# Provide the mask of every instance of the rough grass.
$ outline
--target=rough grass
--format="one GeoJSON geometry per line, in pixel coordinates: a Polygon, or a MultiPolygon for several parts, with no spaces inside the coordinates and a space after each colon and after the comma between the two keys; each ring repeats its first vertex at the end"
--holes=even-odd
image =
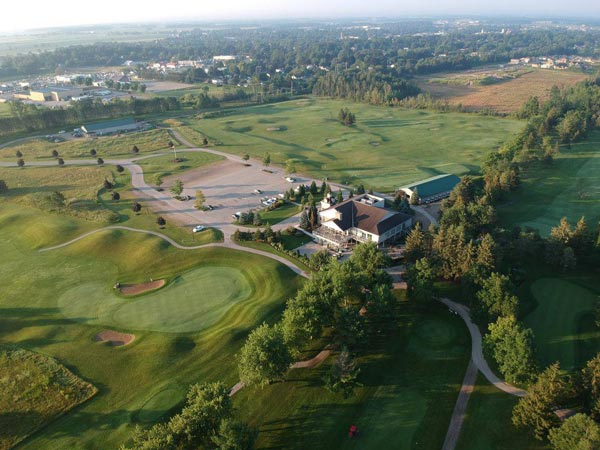
{"type": "Polygon", "coordinates": [[[500,220],[507,227],[516,226],[537,228],[544,235],[549,234],[551,228],[557,225],[562,217],[566,216],[573,225],[584,215],[589,227],[593,228],[600,219],[600,132],[595,131],[583,142],[560,148],[560,154],[555,157],[553,166],[547,167],[535,163],[522,171],[522,186],[507,199],[498,209],[500,220]]]}
{"type": "Polygon", "coordinates": [[[261,160],[265,152],[269,152],[275,164],[283,164],[289,159],[295,159],[298,172],[308,174],[316,178],[329,177],[333,182],[362,183],[378,190],[391,191],[403,184],[446,172],[464,174],[478,169],[478,164],[522,125],[514,120],[454,113],[444,114],[431,112],[385,108],[339,101],[309,99],[301,102],[295,101],[223,111],[214,118],[187,119],[188,126],[177,128],[184,136],[199,146],[198,136],[206,135],[211,142],[222,143],[217,147],[224,151],[242,155],[246,153],[261,160]],[[335,119],[341,107],[348,107],[356,114],[357,124],[352,127],[344,127],[335,119]],[[274,125],[285,130],[275,133],[266,130],[274,125]]]}
{"type": "Polygon", "coordinates": [[[389,333],[373,339],[365,353],[360,359],[362,387],[357,389],[356,395],[348,399],[324,390],[321,379],[329,369],[332,357],[317,369],[290,371],[287,381],[263,387],[244,389],[233,398],[242,417],[260,427],[257,449],[372,449],[393,448],[402,449],[415,448],[432,449],[441,447],[469,357],[470,341],[466,330],[458,318],[447,313],[446,309],[435,305],[425,311],[404,301],[400,308],[399,326],[389,333]],[[351,424],[357,425],[361,433],[360,439],[352,441],[348,438],[348,429],[351,424]]]}
{"type": "Polygon", "coordinates": [[[519,399],[502,392],[488,382],[479,374],[475,389],[469,400],[466,416],[456,449],[461,450],[548,450],[550,446],[533,438],[529,430],[517,429],[511,422],[512,410],[519,399]]]}
{"type": "Polygon", "coordinates": [[[538,357],[544,367],[558,360],[564,370],[574,370],[581,367],[600,350],[600,330],[595,324],[594,309],[598,300],[598,293],[579,285],[562,279],[552,278],[542,278],[535,281],[530,288],[533,296],[537,302],[537,306],[530,314],[525,317],[525,324],[533,330],[538,351],[538,357]]]}
{"type": "MultiPolygon", "coordinates": [[[[220,380],[232,385],[237,381],[236,363],[232,356],[239,350],[248,332],[265,320],[272,321],[279,315],[286,299],[294,294],[301,281],[292,271],[274,261],[254,255],[218,248],[189,251],[177,250],[160,239],[142,234],[119,231],[98,233],[61,250],[39,253],[35,249],[40,243],[61,241],[63,234],[81,234],[80,222],[75,219],[45,213],[3,201],[0,205],[0,251],[10,264],[0,264],[0,279],[5,280],[0,298],[0,343],[11,343],[58,358],[84,378],[100,388],[99,394],[72,413],[63,416],[23,443],[24,449],[118,448],[128,437],[137,421],[151,421],[168,413],[183,397],[183,389],[168,397],[155,395],[169,386],[220,380]],[[134,283],[163,278],[171,279],[195,269],[232,266],[243,272],[255,290],[247,299],[232,306],[210,327],[200,332],[181,334],[140,331],[130,345],[121,348],[94,342],[95,335],[105,327],[89,325],[65,316],[57,303],[62,294],[75,287],[93,283],[104,288],[111,286],[118,280],[134,283]],[[48,227],[32,240],[32,232],[24,233],[30,222],[35,230],[40,223],[48,227]]],[[[196,285],[198,302],[204,300],[203,290],[196,285]]],[[[127,332],[131,330],[123,328],[116,331],[127,332]]],[[[142,296],[132,301],[149,297],[142,296]]]]}
{"type": "Polygon", "coordinates": [[[36,353],[12,347],[0,347],[0,406],[0,449],[5,450],[10,448],[71,409],[89,399],[97,393],[97,389],[89,383],[82,380],[52,358],[36,353]]]}
{"type": "Polygon", "coordinates": [[[100,157],[104,158],[117,156],[126,157],[133,157],[132,149],[135,144],[139,149],[139,155],[168,150],[168,141],[178,142],[166,130],[156,129],[150,131],[103,137],[75,139],[59,143],[49,142],[44,139],[40,139],[18,144],[0,149],[0,158],[4,160],[16,160],[16,152],[21,151],[24,160],[54,159],[51,151],[56,150],[63,159],[89,158],[94,160],[100,157]],[[92,149],[96,150],[97,156],[91,158],[90,153],[92,149]]]}
{"type": "Polygon", "coordinates": [[[150,184],[154,184],[157,176],[165,177],[179,173],[186,170],[208,165],[225,159],[224,157],[210,153],[192,152],[179,152],[177,155],[179,162],[175,161],[173,154],[143,159],[136,162],[143,168],[145,181],[150,184]]]}
{"type": "MultiPolygon", "coordinates": [[[[436,97],[448,98],[452,104],[459,104],[470,110],[482,110],[487,109],[507,113],[517,111],[530,96],[538,96],[542,101],[548,98],[550,90],[555,85],[561,87],[574,85],[578,82],[586,79],[589,75],[577,71],[565,70],[532,69],[514,78],[490,85],[478,85],[477,80],[481,78],[482,71],[474,71],[456,72],[438,76],[427,81],[421,81],[419,84],[422,89],[436,97]],[[447,83],[439,83],[444,79],[447,83]]],[[[498,74],[502,77],[503,70],[494,69],[493,71],[486,70],[482,72],[492,75],[498,74]]]]}

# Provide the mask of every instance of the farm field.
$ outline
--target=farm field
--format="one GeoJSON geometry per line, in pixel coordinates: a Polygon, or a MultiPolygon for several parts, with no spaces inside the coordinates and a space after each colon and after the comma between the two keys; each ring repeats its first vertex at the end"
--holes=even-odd
{"type": "Polygon", "coordinates": [[[434,77],[419,77],[417,83],[422,90],[429,93],[436,98],[446,98],[454,105],[460,104],[468,110],[479,110],[488,109],[499,112],[508,113],[517,111],[530,96],[537,96],[542,100],[548,99],[551,87],[556,86],[561,87],[570,86],[589,77],[589,75],[581,72],[568,70],[529,69],[513,78],[508,78],[493,84],[481,85],[477,83],[483,76],[497,76],[502,77],[513,72],[500,69],[484,69],[468,71],[439,74],[434,77]]]}
{"type": "Polygon", "coordinates": [[[153,236],[116,230],[94,234],[63,249],[40,253],[36,249],[65,239],[64,228],[73,235],[82,232],[81,220],[47,213],[10,202],[1,202],[0,207],[0,251],[11,264],[0,265],[0,279],[12,281],[4,285],[0,305],[0,344],[8,343],[54,357],[74,371],[76,375],[98,387],[100,393],[74,411],[61,417],[21,444],[26,449],[96,448],[101,441],[104,448],[116,448],[125,442],[135,423],[150,423],[162,417],[182,401],[188,383],[220,380],[232,385],[237,381],[236,363],[231,356],[238,351],[246,334],[264,320],[270,320],[281,311],[285,300],[294,293],[301,281],[289,269],[270,259],[220,248],[182,251],[153,236]],[[147,300],[155,311],[162,314],[167,310],[159,308],[169,290],[182,297],[186,307],[169,311],[169,326],[172,331],[189,320],[188,308],[199,304],[194,326],[187,326],[188,333],[154,332],[150,313],[137,317],[142,301],[147,300]],[[169,284],[160,291],[134,298],[118,298],[110,292],[115,282],[130,283],[146,282],[151,279],[167,279],[169,284]],[[135,340],[127,346],[117,347],[95,341],[95,335],[106,329],[135,334],[135,340]],[[230,278],[232,273],[236,274],[238,286],[222,286],[220,297],[207,304],[201,293],[214,290],[215,276],[230,278]],[[105,322],[96,312],[111,307],[118,301],[123,305],[112,310],[120,313],[105,322]],[[37,224],[45,224],[35,242],[30,238],[37,224]],[[79,296],[72,289],[84,289],[79,296]],[[93,285],[99,290],[84,290],[93,285]]]}
{"type": "Polygon", "coordinates": [[[533,438],[528,430],[518,430],[511,422],[512,410],[517,402],[517,398],[506,394],[490,384],[480,373],[476,385],[467,407],[466,416],[456,450],[549,450],[550,446],[533,438]]]}
{"type": "Polygon", "coordinates": [[[398,327],[378,338],[373,338],[366,356],[359,359],[364,386],[357,389],[356,395],[347,399],[327,391],[321,386],[321,378],[326,374],[333,359],[329,358],[321,367],[307,371],[291,371],[286,382],[243,390],[234,397],[234,402],[242,417],[261,428],[256,449],[372,449],[391,448],[404,449],[415,448],[432,449],[441,447],[469,357],[470,342],[468,334],[459,318],[449,314],[446,309],[436,305],[426,310],[421,310],[405,301],[399,306],[400,318],[398,327]],[[359,439],[350,442],[347,428],[352,424],[357,425],[361,434],[359,439]]]}
{"type": "Polygon", "coordinates": [[[97,154],[93,159],[100,157],[104,158],[113,157],[134,157],[132,150],[133,146],[137,145],[140,151],[139,156],[159,151],[167,151],[169,140],[177,142],[166,130],[155,129],[149,131],[94,138],[84,138],[74,139],[59,143],[49,142],[44,139],[39,139],[17,144],[0,149],[0,158],[3,160],[16,161],[17,157],[15,155],[17,151],[22,152],[24,161],[42,159],[53,159],[51,151],[56,150],[63,159],[91,158],[90,151],[95,148],[97,154]]]}
{"type": "Polygon", "coordinates": [[[201,145],[200,136],[206,135],[210,142],[218,143],[218,150],[242,155],[246,153],[260,159],[269,151],[274,164],[284,164],[289,159],[295,159],[297,171],[318,178],[329,177],[330,181],[365,185],[381,191],[392,191],[403,184],[447,172],[461,175],[478,169],[478,164],[522,125],[518,121],[494,117],[453,113],[443,114],[423,111],[383,108],[362,104],[330,100],[306,99],[275,104],[222,111],[214,118],[182,119],[188,126],[179,127],[178,131],[197,145],[201,145]],[[342,107],[348,107],[356,114],[357,124],[351,128],[338,123],[337,114],[342,107]]]}
{"type": "Polygon", "coordinates": [[[600,219],[600,132],[594,130],[585,141],[573,144],[570,148],[561,145],[559,156],[555,156],[553,166],[545,168],[535,165],[524,169],[521,174],[522,187],[513,193],[507,201],[498,207],[498,213],[501,223],[507,227],[518,226],[538,229],[542,235],[548,235],[552,227],[557,225],[562,217],[566,217],[574,225],[581,216],[585,216],[588,227],[593,228],[600,219]]]}

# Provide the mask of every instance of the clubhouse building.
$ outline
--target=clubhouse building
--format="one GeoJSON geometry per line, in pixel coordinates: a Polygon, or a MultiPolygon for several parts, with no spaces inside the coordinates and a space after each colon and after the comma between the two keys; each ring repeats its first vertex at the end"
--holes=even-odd
{"type": "Polygon", "coordinates": [[[313,235],[316,241],[321,244],[339,247],[354,243],[375,242],[378,246],[383,246],[409,230],[412,224],[412,216],[385,208],[385,202],[383,198],[368,194],[364,194],[334,205],[327,200],[322,201],[319,215],[321,226],[313,231],[313,235]]]}

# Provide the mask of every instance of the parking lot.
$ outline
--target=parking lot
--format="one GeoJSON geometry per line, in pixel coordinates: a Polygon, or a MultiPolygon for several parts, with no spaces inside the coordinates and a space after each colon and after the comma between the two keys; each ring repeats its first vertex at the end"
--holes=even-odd
{"type": "Polygon", "coordinates": [[[310,184],[312,179],[295,176],[293,184],[286,180],[286,176],[281,168],[265,167],[255,164],[246,164],[235,161],[227,160],[208,166],[190,170],[183,173],[165,178],[163,187],[168,190],[175,179],[180,179],[184,185],[184,191],[182,195],[189,195],[192,199],[187,201],[192,208],[196,190],[201,190],[206,198],[205,205],[210,205],[215,208],[210,211],[200,212],[196,216],[201,217],[200,223],[204,225],[218,228],[227,233],[233,232],[238,226],[234,224],[233,214],[250,210],[256,210],[266,208],[262,201],[275,197],[300,184],[310,184]],[[254,191],[261,190],[260,194],[254,191]]]}

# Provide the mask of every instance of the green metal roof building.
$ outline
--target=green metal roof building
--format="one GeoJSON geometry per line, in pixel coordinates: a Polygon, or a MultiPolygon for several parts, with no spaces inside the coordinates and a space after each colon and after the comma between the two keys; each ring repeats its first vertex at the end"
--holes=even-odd
{"type": "Polygon", "coordinates": [[[454,187],[460,182],[460,178],[453,174],[443,174],[398,188],[403,191],[410,197],[416,192],[422,203],[428,203],[440,200],[449,196],[454,187]]]}
{"type": "Polygon", "coordinates": [[[80,128],[87,134],[104,135],[115,133],[131,131],[139,129],[139,124],[132,118],[126,118],[124,119],[120,119],[84,125],[80,128]]]}

